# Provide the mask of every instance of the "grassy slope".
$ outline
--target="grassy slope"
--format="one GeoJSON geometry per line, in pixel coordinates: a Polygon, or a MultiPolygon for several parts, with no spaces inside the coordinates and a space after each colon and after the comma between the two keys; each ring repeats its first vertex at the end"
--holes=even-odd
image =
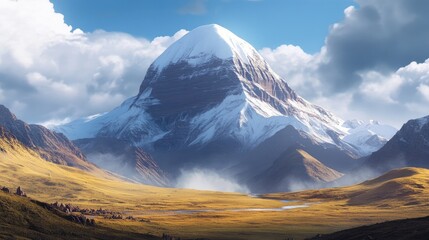
{"type": "Polygon", "coordinates": [[[104,177],[94,176],[86,172],[70,167],[53,164],[42,159],[27,149],[16,143],[11,145],[0,139],[0,148],[6,149],[6,153],[0,151],[0,185],[16,188],[19,184],[28,195],[45,202],[58,202],[73,203],[83,207],[107,207],[113,210],[142,209],[194,209],[210,207],[217,208],[222,208],[239,205],[243,207],[277,207],[282,205],[276,201],[257,199],[238,194],[166,188],[161,188],[121,181],[108,175],[104,177]]]}
{"type": "Polygon", "coordinates": [[[345,200],[348,206],[369,206],[369,205],[381,207],[422,206],[429,207],[429,174],[429,169],[417,168],[404,168],[391,171],[377,178],[363,182],[363,183],[347,187],[333,188],[298,192],[294,193],[277,193],[264,195],[265,197],[282,199],[287,198],[299,199],[306,201],[322,201],[345,200]]]}
{"type": "Polygon", "coordinates": [[[11,194],[0,192],[0,239],[158,239],[151,236],[121,231],[114,230],[98,226],[94,227],[87,227],[68,221],[33,202],[28,198],[19,197],[11,194]]]}
{"type": "MultiPolygon", "coordinates": [[[[266,195],[273,198],[296,200],[303,202],[313,202],[314,204],[306,208],[275,212],[205,212],[194,214],[183,214],[161,213],[157,210],[190,209],[273,208],[286,205],[278,201],[258,199],[238,194],[163,188],[152,187],[115,180],[110,176],[106,178],[96,177],[82,171],[46,162],[30,151],[15,143],[11,144],[0,140],[0,148],[6,149],[6,153],[0,151],[0,184],[11,187],[22,186],[29,196],[45,202],[68,202],[84,207],[101,207],[116,210],[133,210],[132,215],[150,220],[150,222],[96,219],[99,226],[138,233],[152,233],[158,235],[164,233],[191,238],[203,237],[213,239],[283,239],[287,237],[301,238],[313,236],[318,233],[328,233],[352,227],[402,218],[429,215],[429,204],[422,196],[429,188],[427,181],[429,172],[418,169],[411,169],[412,176],[397,178],[391,181],[398,186],[405,184],[404,189],[410,188],[415,192],[399,199],[382,199],[363,205],[359,198],[365,191],[378,188],[382,191],[385,181],[369,183],[353,187],[295,193],[266,195]]],[[[399,195],[404,191],[402,187],[397,187],[399,195]]],[[[383,188],[388,192],[391,187],[383,188]]]]}

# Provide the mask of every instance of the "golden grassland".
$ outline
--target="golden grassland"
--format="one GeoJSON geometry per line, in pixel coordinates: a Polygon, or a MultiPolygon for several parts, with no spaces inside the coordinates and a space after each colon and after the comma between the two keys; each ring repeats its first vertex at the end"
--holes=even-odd
{"type": "Polygon", "coordinates": [[[253,198],[240,194],[167,188],[155,187],[123,181],[109,174],[98,172],[96,176],[75,168],[53,164],[42,159],[36,154],[16,143],[10,145],[0,139],[0,146],[7,152],[0,152],[0,185],[12,187],[22,186],[28,195],[45,202],[56,202],[72,203],[84,207],[100,207],[123,211],[139,209],[149,209],[153,210],[215,208],[229,208],[233,206],[240,206],[244,208],[257,207],[278,207],[283,205],[277,201],[253,198]]]}
{"type": "Polygon", "coordinates": [[[15,143],[11,144],[0,139],[0,147],[6,151],[0,153],[0,184],[11,187],[22,186],[29,196],[40,201],[49,202],[57,201],[75,204],[82,207],[106,208],[134,216],[138,220],[112,220],[97,218],[97,222],[100,227],[135,233],[150,233],[158,236],[164,233],[187,238],[230,239],[283,239],[290,237],[297,239],[313,236],[319,233],[327,233],[352,227],[403,218],[416,217],[429,215],[429,170],[412,168],[402,169],[380,178],[350,187],[288,193],[267,194],[262,197],[271,199],[254,198],[240,194],[152,187],[123,181],[107,173],[97,172],[95,176],[74,168],[56,165],[43,160],[36,154],[15,143]],[[274,208],[310,202],[309,207],[278,211],[234,211],[221,209],[274,208]],[[197,210],[217,209],[220,211],[188,213],[179,213],[174,210],[197,210]],[[293,203],[284,203],[274,199],[297,200],[293,203]]]}
{"type": "Polygon", "coordinates": [[[62,217],[60,211],[56,214],[44,208],[43,204],[33,201],[28,198],[21,197],[11,194],[0,192],[0,239],[41,239],[45,240],[70,239],[119,239],[123,240],[142,239],[159,239],[158,237],[126,231],[119,231],[101,226],[89,227],[74,223],[62,217]]]}

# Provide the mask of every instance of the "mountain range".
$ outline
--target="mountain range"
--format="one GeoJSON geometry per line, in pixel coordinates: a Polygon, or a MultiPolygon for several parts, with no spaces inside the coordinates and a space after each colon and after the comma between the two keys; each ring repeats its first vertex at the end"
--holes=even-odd
{"type": "MultiPolygon", "coordinates": [[[[119,174],[132,175],[138,172],[156,172],[155,184],[165,184],[157,167],[163,170],[171,182],[180,175],[183,169],[199,168],[220,171],[229,176],[258,191],[266,191],[255,178],[270,174],[272,168],[279,164],[279,158],[303,152],[312,158],[304,157],[306,165],[311,162],[317,170],[295,173],[305,179],[311,179],[310,184],[331,180],[355,168],[360,163],[356,160],[368,155],[382,147],[396,132],[395,128],[372,121],[366,123],[358,120],[344,121],[328,111],[307,101],[290,88],[284,79],[275,73],[263,58],[251,45],[228,30],[215,24],[196,28],[175,42],[151,64],[136,96],[129,98],[112,111],[83,118],[64,125],[55,127],[55,131],[61,132],[81,146],[90,161],[102,166],[107,164],[109,170],[115,170],[119,174]],[[112,161],[100,159],[108,148],[102,144],[109,146],[116,140],[127,146],[145,152],[146,170],[141,171],[135,156],[115,150],[116,156],[126,156],[112,165],[112,161]],[[306,161],[311,158],[317,161],[306,161]]],[[[287,169],[292,162],[283,160],[282,164],[287,169]]],[[[148,183],[152,182],[138,177],[127,176],[148,183]]],[[[286,171],[276,173],[279,177],[288,175],[286,171]]],[[[289,190],[284,186],[276,186],[277,190],[289,190]]]]}

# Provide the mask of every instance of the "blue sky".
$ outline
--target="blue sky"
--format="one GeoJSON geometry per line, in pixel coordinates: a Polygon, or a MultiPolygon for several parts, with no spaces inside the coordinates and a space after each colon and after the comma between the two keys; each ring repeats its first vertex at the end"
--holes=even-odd
{"type": "Polygon", "coordinates": [[[355,3],[350,0],[263,0],[256,1],[242,0],[126,0],[68,0],[52,0],[56,11],[62,13],[65,17],[65,22],[86,32],[90,32],[99,29],[110,31],[125,32],[135,36],[152,39],[158,36],[170,36],[180,29],[190,30],[200,25],[217,23],[229,29],[249,42],[257,49],[268,47],[274,48],[282,44],[300,45],[306,52],[311,53],[319,51],[322,46],[332,24],[344,18],[344,9],[355,3]]]}
{"type": "Polygon", "coordinates": [[[86,116],[109,111],[136,94],[150,64],[167,48],[187,32],[179,29],[190,30],[204,24],[217,23],[227,28],[253,45],[272,68],[278,74],[300,95],[309,101],[330,111],[343,119],[379,120],[399,127],[409,119],[429,115],[429,29],[429,1],[417,0],[245,0],[38,0],[0,0],[0,102],[11,109],[19,117],[28,122],[54,125],[86,116]],[[84,31],[74,31],[70,26],[78,28],[84,31]]]}

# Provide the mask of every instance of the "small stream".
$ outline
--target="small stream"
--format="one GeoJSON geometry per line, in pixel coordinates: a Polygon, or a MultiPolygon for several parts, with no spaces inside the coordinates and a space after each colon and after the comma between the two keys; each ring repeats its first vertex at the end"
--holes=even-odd
{"type": "MultiPolygon", "coordinates": [[[[152,210],[130,211],[125,211],[122,213],[129,215],[147,215],[158,214],[165,215],[188,214],[192,214],[210,212],[270,212],[283,211],[300,208],[304,208],[309,206],[309,204],[305,203],[306,204],[294,205],[287,205],[282,207],[276,208],[242,208],[220,209],[206,209],[184,210],[152,210]]],[[[294,201],[282,200],[280,201],[286,203],[290,203],[294,201]]]]}

